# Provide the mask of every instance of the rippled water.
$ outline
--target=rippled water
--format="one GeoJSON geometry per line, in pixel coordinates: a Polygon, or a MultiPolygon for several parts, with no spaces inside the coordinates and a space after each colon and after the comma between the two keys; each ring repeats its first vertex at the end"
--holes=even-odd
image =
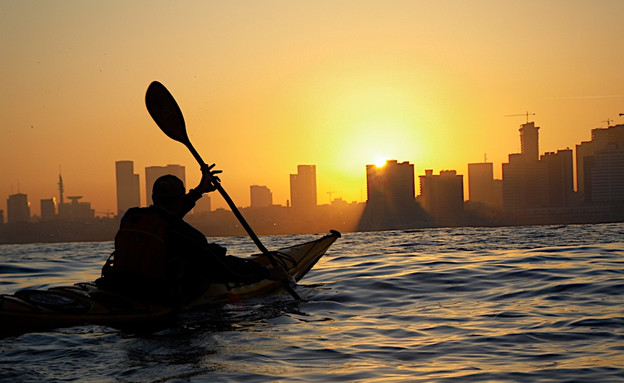
{"type": "MultiPolygon", "coordinates": [[[[287,293],[183,315],[169,328],[138,334],[97,326],[86,326],[0,339],[0,381],[110,381],[133,382],[172,381],[214,382],[253,382],[282,381],[294,382],[483,381],[592,381],[597,382],[624,381],[624,224],[435,229],[344,234],[297,288],[308,301],[297,303],[287,293]]],[[[48,244],[0,246],[0,292],[11,293],[23,287],[44,288],[95,279],[113,244],[103,243],[48,244]]],[[[243,255],[256,250],[247,238],[218,238],[233,254],[243,255]]],[[[314,236],[262,237],[269,249],[295,243],[314,236]]]]}

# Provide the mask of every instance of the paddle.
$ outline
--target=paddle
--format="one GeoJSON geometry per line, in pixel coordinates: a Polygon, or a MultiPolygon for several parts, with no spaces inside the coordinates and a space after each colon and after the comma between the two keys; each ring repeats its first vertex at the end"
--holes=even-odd
{"type": "MultiPolygon", "coordinates": [[[[180,108],[171,94],[160,82],[154,81],[148,87],[145,98],[146,106],[153,119],[162,131],[169,137],[185,145],[189,150],[203,170],[207,166],[188,138],[184,118],[180,108]]],[[[233,201],[221,185],[219,179],[215,177],[213,183],[241,224],[256,245],[269,260],[274,267],[278,267],[277,261],[262,243],[258,237],[253,231],[240,212],[233,201]]],[[[284,281],[284,287],[292,296],[295,300],[301,300],[300,296],[296,293],[290,284],[284,281]]]]}

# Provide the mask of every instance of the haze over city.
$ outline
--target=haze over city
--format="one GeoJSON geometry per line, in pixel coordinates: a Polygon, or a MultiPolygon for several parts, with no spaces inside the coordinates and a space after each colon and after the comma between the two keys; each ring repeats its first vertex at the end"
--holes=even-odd
{"type": "MultiPolygon", "coordinates": [[[[540,127],[540,152],[557,151],[591,139],[590,130],[624,122],[624,74],[622,70],[624,38],[624,1],[572,1],[440,1],[321,1],[306,3],[282,1],[244,2],[80,2],[0,2],[0,90],[0,202],[17,191],[27,193],[35,214],[39,214],[38,200],[56,196],[59,171],[64,175],[66,193],[83,195],[97,212],[116,211],[114,164],[118,160],[133,160],[137,171],[151,165],[180,164],[185,166],[188,187],[196,185],[201,173],[187,149],[161,133],[144,108],[145,89],[153,79],[163,82],[175,96],[185,116],[191,140],[204,159],[223,170],[222,182],[238,205],[249,206],[249,184],[267,185],[272,190],[274,204],[285,204],[289,197],[289,176],[300,163],[317,165],[318,204],[329,203],[329,194],[350,201],[366,201],[365,165],[392,159],[412,162],[417,176],[427,169],[453,169],[465,175],[468,162],[493,161],[496,179],[501,177],[501,165],[510,153],[519,152],[518,126],[526,121],[526,112],[540,127]]],[[[212,199],[213,208],[226,207],[219,197],[212,199]]]]}

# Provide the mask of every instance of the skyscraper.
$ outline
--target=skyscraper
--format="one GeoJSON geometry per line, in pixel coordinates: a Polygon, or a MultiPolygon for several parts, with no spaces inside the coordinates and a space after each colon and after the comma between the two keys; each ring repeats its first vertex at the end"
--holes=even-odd
{"type": "Polygon", "coordinates": [[[398,163],[396,160],[388,160],[382,168],[375,165],[366,165],[367,199],[367,203],[370,202],[374,203],[382,201],[392,201],[392,204],[400,205],[404,205],[411,202],[415,197],[414,170],[414,165],[407,162],[398,163]]]}
{"type": "Polygon", "coordinates": [[[9,195],[7,202],[7,222],[11,224],[21,222],[30,222],[30,203],[26,194],[20,193],[16,193],[18,194],[9,195]]]}
{"type": "Polygon", "coordinates": [[[483,163],[474,163],[468,164],[468,177],[469,199],[472,202],[483,204],[492,208],[502,208],[502,180],[495,180],[493,174],[493,163],[485,162],[483,163]]]}
{"type": "Polygon", "coordinates": [[[502,163],[503,185],[503,208],[509,212],[518,212],[525,209],[536,208],[543,208],[548,207],[548,167],[546,163],[538,160],[532,160],[528,159],[522,154],[510,154],[508,163],[502,163]]]}
{"type": "Polygon", "coordinates": [[[564,150],[559,150],[555,153],[551,152],[546,153],[540,157],[540,162],[544,162],[548,170],[548,207],[567,207],[572,205],[574,197],[573,178],[573,152],[569,149],[564,150]]]}
{"type": "Polygon", "coordinates": [[[620,124],[606,128],[592,129],[592,140],[576,145],[577,187],[580,197],[586,204],[606,204],[624,199],[624,125],[620,124]]]}
{"type": "Polygon", "coordinates": [[[117,215],[122,216],[129,208],[140,206],[140,186],[139,175],[134,173],[133,165],[133,161],[116,161],[116,181],[117,203],[117,215]]]}
{"type": "Polygon", "coordinates": [[[426,212],[430,214],[438,224],[447,225],[453,225],[459,223],[464,210],[463,185],[463,175],[457,175],[456,170],[441,171],[439,175],[433,175],[433,170],[426,170],[424,176],[419,176],[420,182],[420,195],[422,206],[426,212]]]}
{"type": "Polygon", "coordinates": [[[164,175],[170,174],[176,176],[182,180],[186,188],[185,171],[184,166],[172,164],[169,164],[165,166],[153,166],[145,168],[145,177],[146,199],[146,204],[150,206],[153,202],[151,197],[153,185],[156,180],[160,177],[164,175]]]}
{"type": "Polygon", "coordinates": [[[613,145],[602,151],[598,152],[593,156],[586,159],[586,171],[588,175],[585,183],[591,185],[585,189],[589,189],[590,202],[594,204],[618,206],[624,205],[624,148],[618,148],[613,145]]]}
{"type": "Polygon", "coordinates": [[[510,154],[508,163],[502,164],[503,182],[503,206],[505,210],[515,212],[531,208],[543,208],[548,207],[548,169],[547,165],[539,160],[539,127],[536,127],[534,122],[528,122],[520,126],[521,153],[510,154]]]}
{"type": "Polygon", "coordinates": [[[533,161],[539,160],[539,127],[535,126],[534,122],[527,122],[526,124],[522,124],[519,130],[520,131],[521,147],[521,153],[525,159],[533,161]]]}
{"type": "Polygon", "coordinates": [[[426,215],[416,200],[414,180],[414,166],[408,162],[399,163],[395,160],[388,160],[384,166],[366,165],[367,202],[358,226],[358,230],[383,230],[413,228],[427,226],[429,223],[426,215]]]}
{"type": "Polygon", "coordinates": [[[298,165],[298,174],[290,174],[290,184],[291,206],[294,208],[301,208],[308,209],[317,206],[316,172],[316,165],[298,165]]]}
{"type": "Polygon", "coordinates": [[[210,195],[208,193],[204,194],[203,194],[202,198],[196,201],[195,207],[193,209],[193,214],[206,213],[210,212],[212,210],[211,205],[211,199],[210,195]]]}
{"type": "Polygon", "coordinates": [[[254,208],[267,207],[271,206],[273,204],[272,199],[272,194],[269,188],[265,186],[255,185],[250,185],[250,207],[254,208]]]}
{"type": "Polygon", "coordinates": [[[54,197],[47,199],[40,199],[41,217],[41,221],[48,221],[53,220],[56,216],[56,199],[54,197]]]}

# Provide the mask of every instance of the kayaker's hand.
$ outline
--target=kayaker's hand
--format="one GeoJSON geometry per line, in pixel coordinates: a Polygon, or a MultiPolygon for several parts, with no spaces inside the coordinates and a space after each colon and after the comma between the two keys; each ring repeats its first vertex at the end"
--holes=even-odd
{"type": "Polygon", "coordinates": [[[269,275],[268,279],[270,280],[279,281],[294,282],[293,279],[284,268],[278,265],[278,266],[269,268],[269,275]]]}
{"type": "Polygon", "coordinates": [[[217,189],[217,185],[221,180],[215,175],[223,172],[220,170],[211,170],[215,167],[215,163],[209,166],[207,165],[201,168],[202,173],[202,177],[199,184],[196,188],[192,189],[201,194],[211,192],[217,189]]]}

